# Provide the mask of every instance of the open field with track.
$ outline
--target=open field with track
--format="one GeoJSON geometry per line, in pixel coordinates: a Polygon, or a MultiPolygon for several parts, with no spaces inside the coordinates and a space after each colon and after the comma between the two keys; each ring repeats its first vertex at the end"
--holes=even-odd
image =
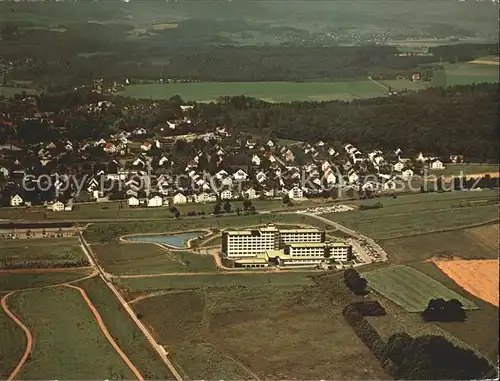
{"type": "Polygon", "coordinates": [[[31,352],[30,359],[20,370],[19,379],[44,379],[73,378],[90,379],[95,377],[106,378],[125,378],[129,379],[134,377],[117,353],[113,349],[99,329],[94,317],[79,293],[75,290],[66,287],[62,287],[16,293],[7,298],[8,304],[13,313],[19,317],[31,332],[34,339],[35,345],[31,352]]]}
{"type": "MultiPolygon", "coordinates": [[[[219,97],[243,95],[260,99],[271,102],[310,101],[348,100],[387,96],[389,92],[381,86],[369,80],[363,81],[329,82],[306,82],[302,83],[284,82],[233,82],[229,83],[217,82],[174,84],[143,84],[127,86],[121,95],[138,98],[167,99],[175,95],[180,95],[185,101],[198,101],[203,102],[216,101],[219,97]]],[[[420,89],[424,87],[409,81],[391,80],[382,81],[385,86],[389,86],[395,90],[408,89],[420,89]]]]}
{"type": "Polygon", "coordinates": [[[167,345],[172,351],[173,358],[183,371],[185,377],[191,379],[288,379],[296,377],[302,379],[326,378],[331,379],[376,379],[388,378],[374,357],[343,320],[341,306],[333,306],[327,295],[320,292],[315,286],[247,284],[236,288],[207,288],[199,290],[171,293],[140,300],[132,305],[151,328],[161,344],[167,345]]]}
{"type": "Polygon", "coordinates": [[[9,240],[0,241],[0,269],[37,268],[52,268],[79,267],[88,266],[89,264],[84,254],[76,237],[49,239],[9,240]]]}
{"type": "Polygon", "coordinates": [[[91,245],[92,249],[107,272],[117,275],[147,274],[192,272],[217,271],[215,263],[212,256],[192,253],[188,251],[171,251],[158,245],[149,243],[109,243],[105,244],[97,244],[91,245]]]}
{"type": "Polygon", "coordinates": [[[31,269],[25,272],[17,270],[0,271],[0,293],[4,293],[15,290],[44,287],[76,280],[88,276],[92,271],[89,269],[49,269],[52,271],[43,270],[43,272],[34,272],[31,269]]]}
{"type": "Polygon", "coordinates": [[[498,193],[494,190],[486,190],[481,192],[463,192],[429,193],[401,196],[396,199],[378,199],[356,202],[356,204],[374,205],[377,201],[382,203],[383,207],[377,209],[363,210],[358,210],[346,213],[338,213],[329,215],[325,217],[375,239],[389,239],[466,228],[482,224],[490,223],[498,220],[498,193]]]}
{"type": "Polygon", "coordinates": [[[452,279],[469,293],[489,303],[498,307],[499,303],[498,283],[499,279],[499,262],[497,258],[496,260],[455,260],[445,261],[435,260],[434,262],[440,270],[452,279]]]}
{"type": "Polygon", "coordinates": [[[431,299],[442,298],[446,300],[455,299],[459,300],[464,305],[464,309],[478,309],[475,304],[457,294],[425,274],[407,266],[392,266],[362,273],[368,281],[369,287],[378,293],[390,299],[410,312],[423,312],[431,299]]]}

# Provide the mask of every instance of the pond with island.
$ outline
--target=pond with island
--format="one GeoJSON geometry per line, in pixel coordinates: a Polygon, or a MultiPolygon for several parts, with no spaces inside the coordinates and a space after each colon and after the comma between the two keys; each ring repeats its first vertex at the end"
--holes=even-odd
{"type": "Polygon", "coordinates": [[[130,241],[134,241],[150,243],[155,243],[162,244],[181,249],[182,248],[186,248],[189,246],[187,244],[189,240],[196,238],[205,233],[203,232],[192,232],[188,233],[185,233],[169,235],[140,235],[124,237],[125,240],[130,241]]]}

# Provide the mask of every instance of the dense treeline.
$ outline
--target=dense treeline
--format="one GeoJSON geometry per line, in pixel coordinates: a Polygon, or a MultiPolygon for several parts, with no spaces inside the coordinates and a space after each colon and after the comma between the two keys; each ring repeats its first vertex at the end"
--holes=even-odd
{"type": "Polygon", "coordinates": [[[344,271],[344,280],[346,285],[354,294],[359,295],[363,295],[367,293],[367,283],[368,283],[366,279],[361,277],[358,271],[354,269],[348,269],[344,271]]]}
{"type": "Polygon", "coordinates": [[[421,314],[422,318],[426,321],[439,321],[443,322],[462,321],[466,320],[466,314],[464,310],[461,302],[456,299],[452,299],[447,301],[441,298],[436,299],[430,299],[428,306],[421,314]]]}
{"type": "Polygon", "coordinates": [[[271,104],[243,97],[225,98],[218,103],[197,106],[202,120],[213,126],[223,124],[245,131],[261,135],[268,134],[286,139],[312,141],[321,140],[339,142],[350,142],[362,150],[371,149],[375,147],[386,150],[402,149],[405,156],[422,151],[444,156],[451,154],[464,154],[469,162],[497,162],[499,153],[498,148],[499,125],[497,112],[499,105],[498,85],[492,84],[451,87],[446,89],[433,88],[417,93],[400,96],[345,102],[294,102],[287,104],[271,104]]]}
{"type": "Polygon", "coordinates": [[[397,333],[391,336],[386,343],[364,316],[371,316],[374,307],[364,307],[365,301],[347,305],[343,312],[344,318],[357,335],[372,352],[381,363],[384,368],[396,379],[419,380],[441,380],[446,379],[459,380],[495,378],[496,372],[486,359],[478,356],[471,350],[455,346],[442,336],[427,335],[414,338],[405,333],[397,333]]]}

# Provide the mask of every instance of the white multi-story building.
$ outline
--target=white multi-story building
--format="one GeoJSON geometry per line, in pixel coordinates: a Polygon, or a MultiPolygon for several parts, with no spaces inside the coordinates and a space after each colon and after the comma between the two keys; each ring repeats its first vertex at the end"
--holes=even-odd
{"type": "Polygon", "coordinates": [[[330,254],[330,258],[334,260],[341,261],[346,261],[350,259],[351,259],[352,253],[352,246],[348,244],[341,242],[337,242],[329,244],[328,245],[328,249],[330,254]]]}
{"type": "Polygon", "coordinates": [[[281,240],[280,241],[284,244],[294,243],[301,242],[325,242],[325,232],[319,229],[315,228],[311,228],[309,229],[283,229],[279,230],[281,240]]]}

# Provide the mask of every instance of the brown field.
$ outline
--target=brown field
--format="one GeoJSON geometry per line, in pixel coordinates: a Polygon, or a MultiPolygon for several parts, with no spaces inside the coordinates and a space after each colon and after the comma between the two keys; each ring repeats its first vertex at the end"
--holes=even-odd
{"type": "Polygon", "coordinates": [[[465,231],[466,234],[471,236],[484,245],[490,248],[496,252],[498,252],[499,246],[499,235],[500,229],[499,231],[500,224],[491,224],[493,225],[488,225],[467,229],[465,231]]]}
{"type": "Polygon", "coordinates": [[[498,293],[499,269],[498,270],[499,262],[498,260],[460,260],[442,261],[436,260],[434,262],[439,268],[443,272],[469,293],[496,306],[499,306],[498,293]]]}
{"type": "Polygon", "coordinates": [[[215,288],[183,292],[172,292],[133,302],[133,307],[151,329],[159,342],[170,349],[173,362],[179,366],[186,379],[353,379],[388,379],[387,375],[373,355],[358,338],[344,320],[342,313],[343,305],[333,304],[329,297],[315,286],[295,286],[277,287],[264,285],[255,287],[215,288]]]}

